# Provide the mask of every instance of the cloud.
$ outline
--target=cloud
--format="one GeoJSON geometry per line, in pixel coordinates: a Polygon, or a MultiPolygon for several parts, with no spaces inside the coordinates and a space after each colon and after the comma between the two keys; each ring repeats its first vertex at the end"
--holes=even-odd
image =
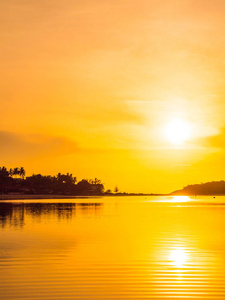
{"type": "Polygon", "coordinates": [[[220,150],[225,150],[225,127],[224,127],[219,134],[215,135],[211,135],[211,136],[199,139],[198,142],[202,145],[206,147],[215,148],[222,149],[220,150]]]}
{"type": "Polygon", "coordinates": [[[20,134],[12,132],[0,131],[0,154],[2,159],[7,158],[11,156],[22,158],[27,157],[33,157],[51,155],[58,156],[73,153],[78,151],[77,144],[73,141],[67,138],[59,136],[51,136],[39,134],[20,134]]]}

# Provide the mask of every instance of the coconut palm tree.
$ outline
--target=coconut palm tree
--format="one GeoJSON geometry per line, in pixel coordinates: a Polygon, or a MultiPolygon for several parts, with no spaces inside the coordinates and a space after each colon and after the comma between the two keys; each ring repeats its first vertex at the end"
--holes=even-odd
{"type": "Polygon", "coordinates": [[[26,173],[24,168],[22,166],[19,170],[19,174],[22,178],[23,180],[25,176],[25,172],[26,173]]]}
{"type": "Polygon", "coordinates": [[[19,172],[19,167],[18,169],[17,167],[13,169],[13,176],[14,174],[17,178],[17,175],[21,174],[19,172]]]}
{"type": "Polygon", "coordinates": [[[1,167],[0,168],[0,173],[2,177],[8,177],[9,176],[9,172],[5,166],[1,167]]]}
{"type": "Polygon", "coordinates": [[[12,168],[11,168],[10,167],[9,174],[12,178],[14,171],[12,168]]]}

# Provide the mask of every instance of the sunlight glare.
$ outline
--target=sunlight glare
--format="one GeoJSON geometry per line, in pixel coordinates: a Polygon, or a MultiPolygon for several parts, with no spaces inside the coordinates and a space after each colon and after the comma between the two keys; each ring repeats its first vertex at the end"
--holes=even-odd
{"type": "Polygon", "coordinates": [[[170,201],[176,203],[176,202],[180,203],[181,202],[187,202],[192,200],[187,196],[174,196],[172,200],[170,201]]]}
{"type": "Polygon", "coordinates": [[[178,248],[180,249],[176,249],[172,250],[171,251],[169,258],[172,262],[177,268],[181,268],[185,263],[187,259],[187,255],[185,250],[178,248]]]}
{"type": "Polygon", "coordinates": [[[190,126],[188,123],[182,120],[177,119],[172,121],[166,126],[165,130],[165,134],[168,140],[173,143],[175,144],[179,144],[183,142],[189,138],[191,133],[190,126]]]}

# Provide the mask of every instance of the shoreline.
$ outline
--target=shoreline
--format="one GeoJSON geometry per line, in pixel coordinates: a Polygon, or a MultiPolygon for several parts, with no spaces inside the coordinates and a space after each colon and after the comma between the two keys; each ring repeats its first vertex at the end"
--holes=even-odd
{"type": "Polygon", "coordinates": [[[125,196],[123,197],[132,196],[172,196],[169,194],[133,194],[135,193],[127,194],[123,194],[117,193],[119,194],[113,194],[93,195],[63,195],[51,194],[53,195],[45,194],[35,194],[37,195],[31,194],[26,194],[28,195],[20,194],[0,194],[0,201],[9,200],[23,200],[42,199],[68,199],[87,198],[92,198],[111,197],[118,197],[125,196]]]}
{"type": "Polygon", "coordinates": [[[14,194],[16,195],[9,194],[11,195],[7,194],[5,195],[1,194],[0,197],[0,201],[9,200],[24,200],[41,199],[72,199],[81,198],[98,197],[102,197],[100,196],[87,196],[83,195],[79,196],[63,195],[55,195],[41,194],[34,195],[32,194],[28,195],[24,195],[14,194]]]}
{"type": "Polygon", "coordinates": [[[181,195],[161,194],[133,194],[135,193],[128,194],[124,194],[120,193],[122,194],[113,194],[93,195],[59,195],[55,194],[51,195],[47,194],[35,194],[37,195],[31,194],[26,194],[28,195],[20,194],[0,194],[0,203],[1,201],[14,200],[33,200],[37,199],[41,200],[52,199],[81,199],[81,198],[85,199],[89,198],[116,197],[131,197],[144,196],[142,197],[151,196],[171,197],[178,196],[197,197],[206,196],[210,196],[214,197],[225,196],[225,194],[213,195],[212,194],[206,195],[181,195]]]}

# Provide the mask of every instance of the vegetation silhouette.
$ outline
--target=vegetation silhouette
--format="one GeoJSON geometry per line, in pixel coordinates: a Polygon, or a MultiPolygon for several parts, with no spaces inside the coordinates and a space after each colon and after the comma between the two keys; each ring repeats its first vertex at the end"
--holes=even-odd
{"type": "MultiPolygon", "coordinates": [[[[26,172],[23,167],[17,167],[8,169],[4,166],[0,168],[0,194],[19,194],[36,195],[41,194],[39,195],[47,194],[45,195],[86,196],[115,195],[119,196],[126,195],[164,195],[162,194],[124,193],[119,193],[119,189],[116,185],[113,194],[111,190],[107,190],[104,194],[104,186],[100,179],[83,179],[79,181],[71,173],[63,174],[59,173],[55,176],[48,175],[44,176],[40,174],[34,174],[31,176],[25,177],[26,172]]],[[[225,181],[221,180],[222,181],[214,181],[205,183],[188,185],[182,189],[174,191],[168,195],[225,195],[225,181]]]]}
{"type": "Polygon", "coordinates": [[[118,186],[115,186],[114,191],[116,193],[120,192],[119,191],[119,190],[118,186]]]}
{"type": "Polygon", "coordinates": [[[25,178],[26,171],[23,167],[11,169],[8,170],[5,166],[0,167],[0,193],[5,194],[13,193],[32,194],[48,194],[71,195],[102,195],[104,192],[104,186],[100,180],[96,178],[94,180],[90,179],[83,179],[77,183],[77,178],[70,174],[69,173],[65,174],[58,173],[56,176],[44,176],[40,174],[34,174],[31,176],[25,178]]]}

